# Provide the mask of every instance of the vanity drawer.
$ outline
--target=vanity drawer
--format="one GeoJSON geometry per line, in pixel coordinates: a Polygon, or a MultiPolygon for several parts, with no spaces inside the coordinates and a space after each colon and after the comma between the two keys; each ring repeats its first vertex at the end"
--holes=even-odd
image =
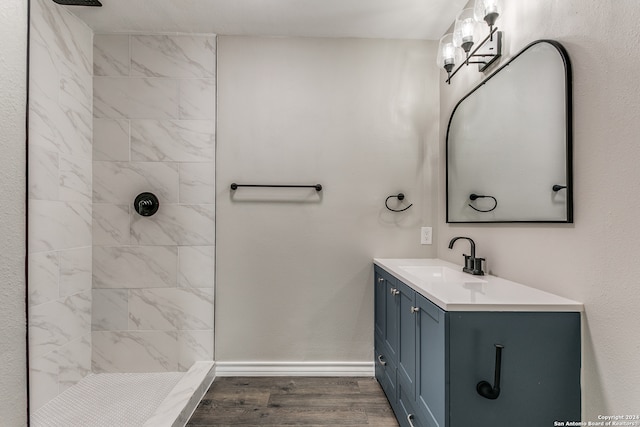
{"type": "Polygon", "coordinates": [[[386,357],[376,349],[375,353],[375,376],[385,393],[393,409],[396,410],[397,390],[397,369],[394,362],[386,357]]]}

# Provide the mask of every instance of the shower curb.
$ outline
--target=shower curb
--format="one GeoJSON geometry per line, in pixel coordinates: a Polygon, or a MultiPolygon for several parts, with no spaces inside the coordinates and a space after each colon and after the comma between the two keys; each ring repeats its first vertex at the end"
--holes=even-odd
{"type": "Polygon", "coordinates": [[[215,362],[207,361],[209,362],[202,361],[194,363],[184,376],[175,386],[154,412],[152,416],[145,422],[144,427],[184,427],[215,378],[215,362]]]}

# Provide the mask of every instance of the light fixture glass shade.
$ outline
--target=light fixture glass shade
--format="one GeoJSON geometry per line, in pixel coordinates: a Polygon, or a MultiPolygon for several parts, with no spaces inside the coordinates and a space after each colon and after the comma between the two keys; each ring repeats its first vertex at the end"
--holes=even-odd
{"type": "Polygon", "coordinates": [[[441,38],[438,49],[437,61],[437,65],[445,69],[449,74],[453,68],[462,61],[463,57],[461,50],[454,45],[453,38],[453,34],[449,33],[441,38]]]}
{"type": "Polygon", "coordinates": [[[486,22],[488,26],[492,28],[502,11],[502,0],[475,0],[474,9],[474,13],[475,19],[479,22],[486,22]]]}
{"type": "Polygon", "coordinates": [[[456,20],[455,23],[453,35],[453,42],[456,47],[461,47],[465,52],[469,52],[474,43],[478,40],[477,31],[478,33],[478,27],[473,7],[461,11],[456,20]]]}

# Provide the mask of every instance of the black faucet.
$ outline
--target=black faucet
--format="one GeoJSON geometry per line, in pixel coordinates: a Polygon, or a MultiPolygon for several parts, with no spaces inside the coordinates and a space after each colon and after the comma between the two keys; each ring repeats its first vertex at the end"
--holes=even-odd
{"type": "Polygon", "coordinates": [[[471,250],[471,255],[464,254],[465,260],[465,265],[463,268],[463,272],[469,273],[475,275],[484,275],[484,272],[482,270],[482,262],[486,260],[483,258],[476,258],[475,253],[475,242],[471,238],[467,237],[453,237],[449,243],[449,249],[453,248],[455,242],[459,239],[465,239],[470,242],[471,250]]]}

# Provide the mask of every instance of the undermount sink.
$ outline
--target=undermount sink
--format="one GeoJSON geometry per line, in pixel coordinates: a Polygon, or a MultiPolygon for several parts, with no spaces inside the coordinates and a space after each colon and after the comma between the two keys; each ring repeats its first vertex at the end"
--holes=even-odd
{"type": "Polygon", "coordinates": [[[451,269],[452,268],[437,266],[400,266],[399,268],[403,270],[407,273],[421,280],[430,282],[455,283],[487,283],[487,281],[473,275],[451,269]]]}

